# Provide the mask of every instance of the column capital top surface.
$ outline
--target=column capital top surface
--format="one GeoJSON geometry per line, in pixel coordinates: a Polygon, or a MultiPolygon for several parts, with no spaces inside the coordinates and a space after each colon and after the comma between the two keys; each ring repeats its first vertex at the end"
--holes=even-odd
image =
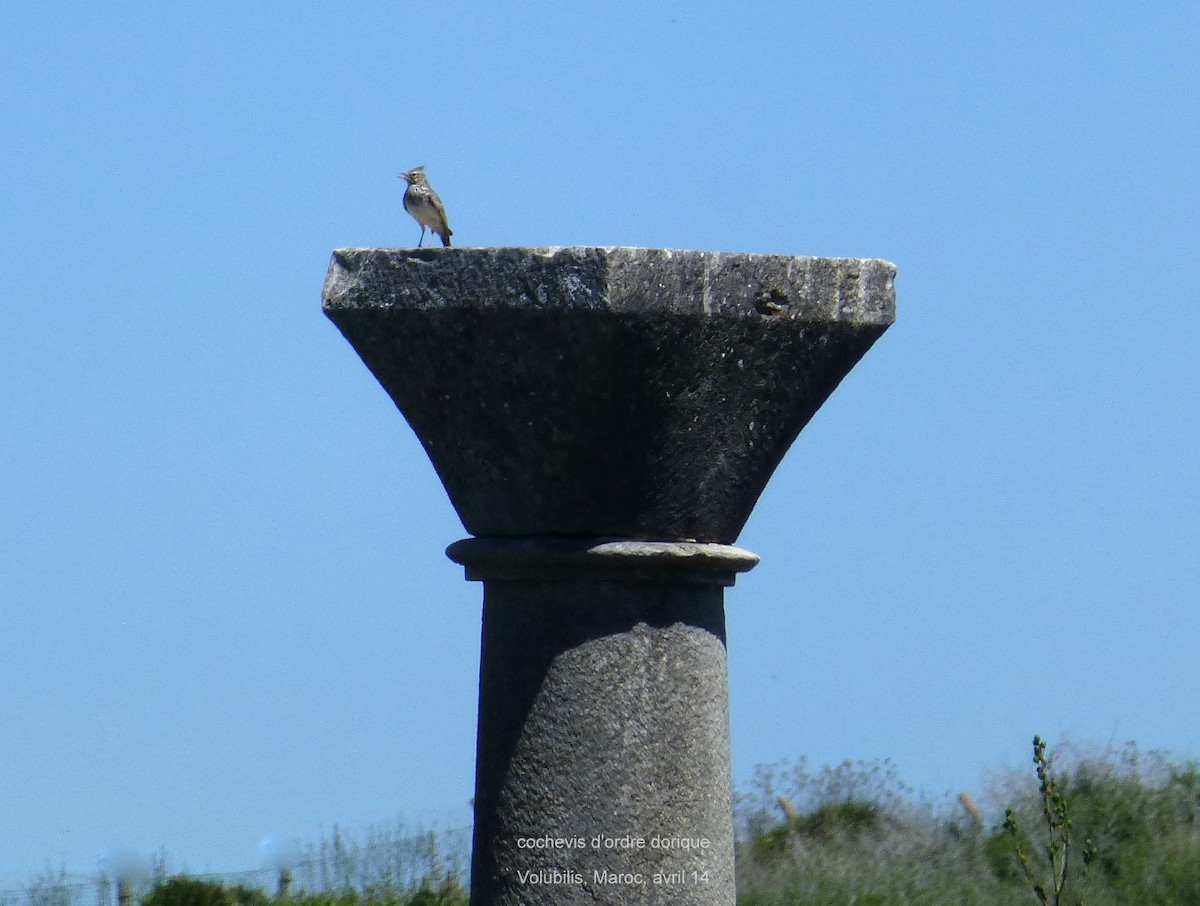
{"type": "Polygon", "coordinates": [[[895,320],[894,263],[878,259],[800,256],[649,248],[588,246],[584,247],[385,248],[345,248],[334,251],[323,294],[326,312],[333,318],[335,310],[384,305],[410,309],[450,307],[529,310],[643,312],[720,316],[741,315],[779,319],[889,325],[895,320]]]}

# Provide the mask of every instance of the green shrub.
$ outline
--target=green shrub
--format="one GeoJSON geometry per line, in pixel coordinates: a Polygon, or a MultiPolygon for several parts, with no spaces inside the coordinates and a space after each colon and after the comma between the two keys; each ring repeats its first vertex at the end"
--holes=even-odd
{"type": "Polygon", "coordinates": [[[916,802],[886,764],[847,763],[812,774],[786,764],[758,768],[751,793],[738,796],[737,884],[739,906],[820,906],[918,904],[925,906],[1007,906],[1038,902],[1015,850],[1019,846],[1048,904],[1055,901],[1047,849],[1053,845],[1060,879],[1065,859],[1069,866],[1058,902],[1072,905],[1085,893],[1087,906],[1200,906],[1200,766],[1173,763],[1160,754],[1142,755],[1131,745],[1121,752],[1086,757],[1065,748],[1055,753],[1070,772],[1052,769],[1045,748],[1036,750],[1044,761],[1039,778],[1023,773],[987,798],[1013,806],[1013,830],[999,826],[986,833],[980,816],[966,820],[951,807],[939,809],[916,802]],[[1086,840],[1093,840],[1087,887],[1079,886],[1086,840]],[[1063,846],[1069,821],[1070,843],[1063,846]]]}
{"type": "Polygon", "coordinates": [[[469,894],[455,878],[447,878],[436,884],[427,881],[413,893],[406,906],[468,906],[469,900],[469,894]]]}
{"type": "MultiPolygon", "coordinates": [[[[1068,752],[1071,771],[1056,778],[1057,788],[1050,790],[1063,798],[1073,844],[1067,847],[1067,878],[1082,876],[1085,866],[1080,841],[1093,841],[1087,868],[1091,874],[1086,889],[1088,906],[1112,903],[1136,903],[1140,906],[1200,906],[1200,837],[1197,833],[1197,814],[1200,809],[1200,772],[1194,764],[1174,765],[1161,753],[1142,754],[1130,743],[1122,752],[1090,757],[1068,752]]],[[[1028,828],[1048,828],[1040,785],[1037,792],[1022,794],[1014,805],[1012,825],[996,829],[985,844],[994,877],[1010,883],[1015,879],[1028,880],[1013,846],[1014,842],[1030,861],[1056,843],[1055,834],[1037,842],[1028,828]]],[[[1048,903],[1056,902],[1050,875],[1043,873],[1039,880],[1048,903]]],[[[1068,883],[1059,895],[1059,903],[1077,902],[1085,890],[1070,894],[1068,883]]]]}
{"type": "MultiPolygon", "coordinates": [[[[381,885],[365,891],[349,890],[338,892],[304,892],[287,897],[288,906],[468,906],[469,894],[455,876],[448,875],[438,880],[425,878],[412,889],[400,889],[381,885]]],[[[278,902],[260,890],[239,885],[229,886],[216,882],[180,876],[176,876],[156,885],[140,906],[278,906],[278,902]]]]}
{"type": "Polygon", "coordinates": [[[881,809],[875,803],[865,802],[846,801],[834,803],[825,803],[812,812],[799,817],[792,825],[793,832],[805,836],[825,840],[839,838],[857,840],[864,832],[877,830],[880,825],[881,809]]]}
{"type": "Polygon", "coordinates": [[[1082,850],[1078,849],[1078,836],[1075,832],[1072,799],[1069,776],[1054,771],[1051,757],[1047,756],[1047,744],[1036,734],[1033,739],[1033,760],[1038,780],[1038,800],[1041,822],[1035,838],[1019,821],[1016,808],[1009,806],[1002,828],[1011,841],[1018,868],[1034,895],[1043,906],[1063,906],[1069,902],[1082,906],[1083,896],[1079,889],[1095,859],[1096,851],[1091,838],[1085,838],[1082,850]],[[1032,858],[1031,854],[1044,855],[1046,864],[1044,870],[1040,858],[1032,858]]]}
{"type": "Polygon", "coordinates": [[[230,886],[180,875],[158,882],[142,902],[142,906],[273,906],[274,901],[260,890],[239,885],[230,886]]]}

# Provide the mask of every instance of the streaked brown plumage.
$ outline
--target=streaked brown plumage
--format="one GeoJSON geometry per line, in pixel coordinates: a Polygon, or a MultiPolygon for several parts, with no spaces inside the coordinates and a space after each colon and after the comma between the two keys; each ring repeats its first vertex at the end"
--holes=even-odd
{"type": "Polygon", "coordinates": [[[406,211],[421,225],[422,229],[418,247],[422,245],[426,227],[440,237],[444,246],[451,246],[450,238],[453,233],[449,225],[444,205],[436,193],[430,186],[424,172],[424,167],[420,166],[399,174],[399,178],[405,179],[408,185],[403,198],[403,204],[406,211]]]}

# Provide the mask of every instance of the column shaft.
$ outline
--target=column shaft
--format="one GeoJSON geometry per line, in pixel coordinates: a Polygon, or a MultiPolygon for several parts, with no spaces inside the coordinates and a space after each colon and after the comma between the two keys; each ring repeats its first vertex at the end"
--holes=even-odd
{"type": "Polygon", "coordinates": [[[757,560],[749,553],[725,546],[620,542],[585,547],[476,540],[453,545],[450,554],[485,582],[472,879],[472,906],[514,906],[645,903],[678,906],[732,906],[734,892],[724,587],[757,560]]]}

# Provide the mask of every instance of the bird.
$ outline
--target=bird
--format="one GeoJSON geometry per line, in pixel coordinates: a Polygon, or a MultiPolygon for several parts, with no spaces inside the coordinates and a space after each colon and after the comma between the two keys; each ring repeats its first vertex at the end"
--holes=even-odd
{"type": "Polygon", "coordinates": [[[419,166],[397,175],[408,183],[403,198],[403,207],[420,224],[422,229],[418,247],[422,245],[426,227],[439,237],[445,247],[450,247],[452,233],[444,206],[441,200],[430,186],[424,171],[424,166],[419,166]]]}

